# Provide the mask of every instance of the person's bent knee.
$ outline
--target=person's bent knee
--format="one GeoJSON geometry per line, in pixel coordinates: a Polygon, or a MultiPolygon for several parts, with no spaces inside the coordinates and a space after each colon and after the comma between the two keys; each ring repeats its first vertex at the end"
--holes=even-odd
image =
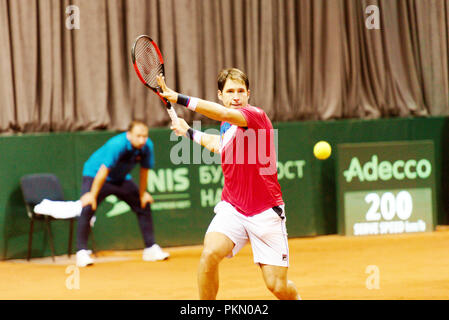
{"type": "Polygon", "coordinates": [[[201,255],[200,262],[201,265],[208,267],[213,267],[219,264],[219,263],[224,257],[221,256],[217,251],[210,249],[204,249],[201,255]]]}

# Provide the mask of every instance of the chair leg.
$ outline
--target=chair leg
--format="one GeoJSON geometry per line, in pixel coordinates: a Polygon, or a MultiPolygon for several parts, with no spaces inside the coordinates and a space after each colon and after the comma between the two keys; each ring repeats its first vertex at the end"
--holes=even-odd
{"type": "Polygon", "coordinates": [[[53,238],[51,232],[50,223],[48,219],[48,216],[46,216],[45,219],[45,223],[47,227],[47,231],[49,235],[50,244],[52,255],[53,263],[55,260],[55,255],[53,242],[53,238]]]}
{"type": "Polygon", "coordinates": [[[28,248],[27,261],[29,261],[31,257],[31,252],[33,236],[34,222],[34,216],[31,217],[30,226],[29,235],[28,244],[28,248]]]}
{"type": "Polygon", "coordinates": [[[69,239],[68,254],[68,258],[72,257],[71,256],[72,250],[72,246],[73,230],[73,223],[74,219],[72,218],[70,219],[69,232],[69,239]]]}

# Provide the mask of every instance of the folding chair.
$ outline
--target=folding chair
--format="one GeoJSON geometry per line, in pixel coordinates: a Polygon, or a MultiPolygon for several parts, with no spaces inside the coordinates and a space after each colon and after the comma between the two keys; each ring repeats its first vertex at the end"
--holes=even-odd
{"type": "MultiPolygon", "coordinates": [[[[55,261],[55,256],[53,239],[50,224],[52,220],[58,220],[51,216],[34,213],[34,206],[40,203],[44,199],[56,201],[64,201],[63,191],[58,177],[53,174],[44,173],[40,174],[34,174],[26,175],[21,178],[21,188],[28,216],[31,218],[28,243],[28,249],[27,260],[29,261],[31,256],[34,222],[36,220],[44,220],[49,238],[53,261],[55,261]]],[[[75,218],[61,219],[70,221],[69,228],[68,256],[70,259],[72,248],[73,223],[75,218]]]]}

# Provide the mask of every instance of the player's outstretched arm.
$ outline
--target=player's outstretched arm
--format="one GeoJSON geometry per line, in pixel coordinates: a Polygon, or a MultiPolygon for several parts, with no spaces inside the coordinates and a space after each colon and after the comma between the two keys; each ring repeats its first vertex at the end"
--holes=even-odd
{"type": "Polygon", "coordinates": [[[181,95],[178,93],[167,87],[163,76],[158,76],[157,79],[158,83],[162,90],[161,95],[172,103],[176,103],[184,105],[189,109],[193,111],[197,112],[209,118],[214,120],[228,122],[228,123],[242,127],[246,127],[247,123],[245,118],[239,110],[227,108],[217,103],[197,98],[187,97],[191,99],[185,102],[186,96],[181,95]]]}

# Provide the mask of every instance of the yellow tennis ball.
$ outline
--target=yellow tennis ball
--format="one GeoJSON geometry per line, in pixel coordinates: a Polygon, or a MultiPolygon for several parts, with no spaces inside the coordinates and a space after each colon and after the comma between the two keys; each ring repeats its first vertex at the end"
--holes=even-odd
{"type": "Polygon", "coordinates": [[[331,147],[329,143],[325,141],[320,141],[315,144],[313,151],[314,154],[317,159],[324,160],[328,158],[331,154],[331,147]]]}

